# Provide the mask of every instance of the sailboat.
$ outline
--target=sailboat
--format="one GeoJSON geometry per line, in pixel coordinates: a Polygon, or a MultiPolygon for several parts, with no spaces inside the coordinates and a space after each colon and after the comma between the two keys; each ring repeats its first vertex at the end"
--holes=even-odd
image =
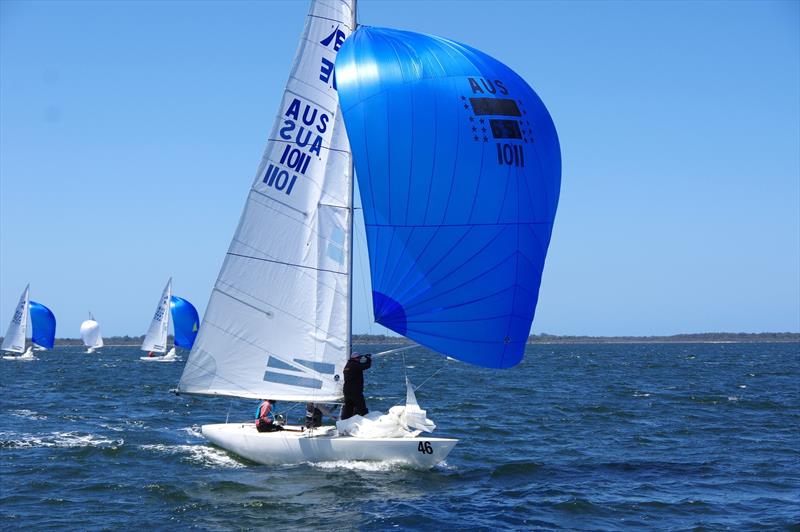
{"type": "Polygon", "coordinates": [[[23,292],[13,315],[2,344],[2,350],[12,354],[2,356],[4,360],[28,361],[38,359],[33,355],[33,350],[41,350],[52,349],[54,345],[56,324],[55,317],[51,310],[44,305],[29,299],[30,285],[28,285],[23,292]],[[32,339],[31,345],[25,349],[29,314],[31,319],[32,339]]]}
{"type": "Polygon", "coordinates": [[[172,295],[172,279],[170,278],[161,295],[154,315],[140,350],[148,352],[148,356],[140,357],[140,360],[147,362],[172,362],[180,360],[176,354],[176,346],[191,349],[198,330],[198,313],[192,304],[186,300],[172,295]],[[175,333],[173,347],[167,350],[169,326],[172,320],[175,333]],[[153,353],[167,353],[158,356],[153,353]]]}
{"type": "Polygon", "coordinates": [[[99,324],[95,319],[91,312],[89,312],[90,318],[81,323],[80,330],[80,334],[84,344],[87,348],[86,353],[89,354],[93,353],[104,345],[99,324]]]}
{"type": "MultiPolygon", "coordinates": [[[[536,93],[514,71],[482,52],[444,38],[365,26],[356,30],[355,2],[347,0],[313,0],[279,111],[238,226],[217,279],[199,333],[180,380],[176,393],[318,403],[342,401],[342,370],[351,352],[352,315],[353,157],[358,174],[370,262],[375,321],[443,355],[488,368],[506,368],[521,362],[532,322],[560,189],[560,150],[553,121],[536,93]]],[[[378,418],[351,418],[329,428],[258,433],[253,422],[203,425],[202,433],[212,443],[258,463],[277,464],[339,460],[391,461],[425,469],[444,461],[458,440],[421,435],[436,428],[417,403],[412,384],[407,380],[407,403],[378,418]],[[390,433],[370,430],[367,421],[393,426],[390,433]]]]}

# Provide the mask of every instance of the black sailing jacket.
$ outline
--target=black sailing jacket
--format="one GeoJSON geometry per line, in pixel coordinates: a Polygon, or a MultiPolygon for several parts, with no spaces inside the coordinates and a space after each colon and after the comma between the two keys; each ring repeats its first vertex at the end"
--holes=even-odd
{"type": "Polygon", "coordinates": [[[360,362],[361,358],[350,358],[343,369],[344,379],[343,391],[345,395],[354,395],[363,394],[363,371],[371,367],[371,357],[361,357],[366,359],[365,363],[360,362]]]}

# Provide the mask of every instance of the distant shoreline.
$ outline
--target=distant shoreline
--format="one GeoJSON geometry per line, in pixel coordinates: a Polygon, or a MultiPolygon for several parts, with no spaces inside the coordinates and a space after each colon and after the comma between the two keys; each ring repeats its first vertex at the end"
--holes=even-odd
{"type": "MultiPolygon", "coordinates": [[[[781,332],[783,333],[705,333],[683,334],[664,336],[568,336],[544,334],[530,336],[527,343],[531,345],[568,344],[628,344],[701,343],[800,343],[800,333],[781,332]]],[[[385,345],[392,344],[397,345],[412,344],[413,342],[403,337],[382,335],[357,335],[353,337],[353,345],[385,345]]],[[[104,339],[107,346],[138,346],[143,342],[144,336],[112,336],[104,339]]],[[[59,346],[82,345],[81,339],[75,338],[57,338],[55,344],[59,346]]]]}

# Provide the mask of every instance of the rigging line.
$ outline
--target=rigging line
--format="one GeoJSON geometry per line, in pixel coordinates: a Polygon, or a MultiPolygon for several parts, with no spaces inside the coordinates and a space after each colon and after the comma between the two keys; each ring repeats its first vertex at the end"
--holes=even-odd
{"type": "MultiPolygon", "coordinates": [[[[307,218],[309,215],[309,213],[296,208],[282,201],[276,199],[254,188],[251,188],[251,193],[257,194],[265,198],[275,202],[281,205],[298,213],[307,218]]],[[[253,201],[254,202],[267,208],[269,208],[281,214],[285,214],[277,210],[262,203],[253,201]]],[[[309,180],[309,181],[313,183],[313,180],[309,180]]],[[[259,176],[261,173],[259,171],[259,176]]]]}
{"type": "MultiPolygon", "coordinates": [[[[218,292],[235,300],[238,301],[240,300],[217,287],[217,284],[225,286],[244,294],[258,302],[266,304],[280,312],[303,323],[313,327],[317,327],[316,322],[311,322],[300,316],[294,314],[287,309],[271,303],[263,299],[255,297],[255,295],[246,293],[237,288],[236,286],[221,279],[218,279],[213,290],[218,292]]],[[[336,335],[334,331],[328,330],[323,331],[331,337],[341,340],[342,338],[336,335]]],[[[253,307],[265,314],[266,314],[270,311],[253,307]]],[[[263,349],[265,348],[246,342],[259,349],[263,349]]]]}
{"type": "MultiPolygon", "coordinates": [[[[333,292],[341,295],[334,283],[333,286],[321,280],[322,276],[315,275],[305,272],[298,272],[306,278],[314,282],[319,286],[323,286],[333,292]]],[[[267,255],[270,259],[277,260],[264,251],[238,239],[239,238],[234,238],[232,242],[234,241],[240,245],[251,249],[253,252],[267,255]]],[[[333,242],[328,239],[324,239],[325,242],[330,243],[333,242]]],[[[225,283],[234,288],[236,287],[229,283],[225,283]]],[[[252,296],[252,294],[247,294],[252,296]]]]}
{"type": "MultiPolygon", "coordinates": [[[[447,367],[447,359],[445,359],[445,364],[421,383],[420,385],[416,386],[412,386],[415,392],[418,390],[430,380],[433,378],[440,372],[447,367]]],[[[407,397],[401,398],[401,400],[394,404],[392,407],[400,405],[405,398],[407,401],[407,397]]]]}
{"type": "Polygon", "coordinates": [[[402,354],[405,382],[408,383],[407,365],[406,364],[405,352],[402,353],[402,354]]]}
{"type": "MultiPolygon", "coordinates": [[[[328,21],[335,22],[342,25],[343,26],[352,32],[352,29],[346,22],[337,20],[337,19],[322,16],[318,15],[309,14],[306,16],[310,18],[315,18],[328,21]]],[[[311,42],[313,41],[308,41],[311,42]]]]}
{"type": "Polygon", "coordinates": [[[294,267],[330,273],[340,275],[347,275],[346,272],[340,272],[332,270],[308,266],[263,258],[229,252],[225,254],[232,256],[249,259],[262,261],[284,265],[290,267],[294,267]]]}
{"type": "MultiPolygon", "coordinates": [[[[273,142],[293,145],[294,146],[299,146],[296,141],[287,140],[279,138],[269,138],[266,140],[273,142]]],[[[349,152],[348,150],[330,147],[323,144],[319,147],[323,150],[326,150],[331,152],[335,152],[339,153],[348,154],[349,152]]],[[[276,162],[271,159],[267,159],[274,162],[276,162]]]]}

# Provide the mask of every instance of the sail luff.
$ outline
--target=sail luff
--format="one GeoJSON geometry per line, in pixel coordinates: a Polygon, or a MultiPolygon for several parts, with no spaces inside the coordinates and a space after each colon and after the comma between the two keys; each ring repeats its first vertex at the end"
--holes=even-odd
{"type": "Polygon", "coordinates": [[[341,396],[341,376],[349,347],[350,245],[348,235],[352,216],[349,184],[352,180],[349,147],[340,116],[333,67],[337,51],[353,28],[352,9],[350,0],[313,0],[283,97],[242,214],[222,266],[178,387],[181,393],[302,400],[327,400],[341,396]]]}
{"type": "Polygon", "coordinates": [[[25,351],[25,346],[29,308],[29,299],[30,285],[28,284],[21,295],[11,320],[2,344],[2,350],[10,352],[21,353],[25,351]]]}

